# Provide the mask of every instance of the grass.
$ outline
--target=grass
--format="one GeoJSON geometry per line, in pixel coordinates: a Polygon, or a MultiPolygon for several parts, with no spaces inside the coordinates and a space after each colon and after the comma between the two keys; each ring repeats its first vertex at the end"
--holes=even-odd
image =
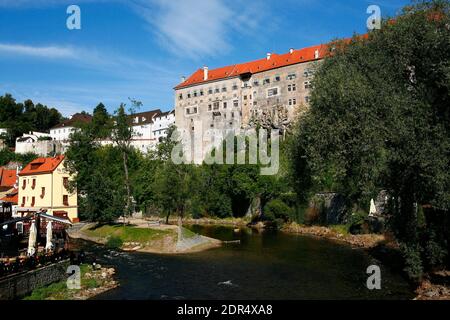
{"type": "Polygon", "coordinates": [[[86,235],[99,238],[108,239],[116,239],[113,243],[118,244],[120,239],[122,242],[133,242],[144,243],[160,239],[168,235],[174,235],[174,232],[170,230],[159,230],[148,228],[138,228],[131,226],[118,225],[105,225],[89,229],[83,231],[86,235]]]}
{"type": "Polygon", "coordinates": [[[329,228],[337,233],[344,235],[350,235],[349,230],[347,225],[332,225],[334,226],[329,226],[329,228]]]}
{"type": "MultiPolygon", "coordinates": [[[[70,300],[73,295],[78,290],[69,290],[65,280],[50,285],[45,287],[35,289],[30,295],[24,298],[24,300],[70,300]]],[[[95,279],[86,279],[85,274],[92,271],[92,267],[89,265],[80,265],[81,277],[81,286],[85,288],[95,288],[99,287],[99,282],[95,279]]]]}

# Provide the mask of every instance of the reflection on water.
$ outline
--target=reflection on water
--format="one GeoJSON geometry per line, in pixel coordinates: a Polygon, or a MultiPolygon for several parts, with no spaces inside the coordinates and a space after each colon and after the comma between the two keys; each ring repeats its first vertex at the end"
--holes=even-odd
{"type": "Polygon", "coordinates": [[[227,244],[222,247],[198,253],[179,255],[162,255],[142,253],[126,253],[109,250],[97,245],[79,241],[76,245],[88,252],[96,255],[98,263],[116,266],[120,287],[97,297],[97,299],[278,299],[282,300],[291,299],[411,299],[413,295],[408,284],[400,275],[394,274],[382,266],[382,291],[371,291],[366,288],[367,266],[378,263],[363,251],[329,241],[307,237],[270,232],[258,233],[248,229],[242,229],[240,233],[235,233],[232,228],[191,226],[192,231],[223,240],[241,240],[241,244],[227,244]]]}

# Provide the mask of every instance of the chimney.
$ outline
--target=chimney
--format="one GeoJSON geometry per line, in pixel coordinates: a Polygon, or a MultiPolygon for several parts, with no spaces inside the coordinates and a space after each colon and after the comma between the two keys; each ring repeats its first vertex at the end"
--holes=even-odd
{"type": "Polygon", "coordinates": [[[267,60],[270,60],[271,56],[271,53],[267,53],[267,60]]]}
{"type": "Polygon", "coordinates": [[[186,81],[186,77],[184,75],[183,77],[182,75],[181,80],[182,83],[186,81]]]}
{"type": "Polygon", "coordinates": [[[203,67],[204,75],[204,81],[208,80],[208,67],[206,66],[203,67]]]}
{"type": "Polygon", "coordinates": [[[319,50],[315,50],[315,59],[319,59],[319,50]]]}
{"type": "Polygon", "coordinates": [[[291,55],[294,51],[294,49],[292,48],[291,49],[290,47],[289,52],[291,55]]]}

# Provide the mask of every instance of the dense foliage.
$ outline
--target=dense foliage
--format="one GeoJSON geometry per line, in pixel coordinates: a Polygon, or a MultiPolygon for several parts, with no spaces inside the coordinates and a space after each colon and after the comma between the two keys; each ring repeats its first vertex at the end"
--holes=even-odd
{"type": "Polygon", "coordinates": [[[378,191],[385,188],[391,196],[392,229],[401,243],[409,274],[413,277],[419,278],[425,265],[438,266],[448,258],[449,247],[450,171],[450,58],[450,21],[448,1],[425,1],[404,9],[404,13],[394,20],[385,20],[381,29],[370,33],[368,38],[355,37],[350,43],[335,42],[332,57],[326,59],[316,74],[310,112],[301,120],[293,143],[292,162],[297,192],[306,198],[315,190],[331,190],[340,192],[346,196],[350,204],[357,203],[366,210],[370,199],[376,196],[378,191]],[[419,224],[418,209],[422,204],[434,208],[425,214],[425,224],[419,224]]]}
{"type": "Polygon", "coordinates": [[[35,105],[30,99],[22,103],[17,103],[15,99],[9,94],[5,94],[4,96],[0,96],[0,128],[7,129],[8,131],[5,140],[10,147],[14,147],[15,139],[25,133],[32,131],[46,132],[62,120],[61,114],[54,108],[49,108],[39,103],[35,105]]]}

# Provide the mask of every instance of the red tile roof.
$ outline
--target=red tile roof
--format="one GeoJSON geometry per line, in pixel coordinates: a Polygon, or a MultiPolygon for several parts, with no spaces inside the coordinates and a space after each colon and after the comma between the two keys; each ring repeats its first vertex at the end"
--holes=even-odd
{"type": "Polygon", "coordinates": [[[0,199],[2,201],[9,202],[17,205],[18,203],[18,189],[14,189],[11,193],[7,194],[5,198],[0,199]]]}
{"type": "Polygon", "coordinates": [[[16,182],[16,170],[8,170],[0,167],[0,187],[13,187],[16,182]]]}
{"type": "Polygon", "coordinates": [[[219,80],[229,78],[237,77],[243,74],[250,73],[256,73],[300,63],[323,59],[328,54],[328,45],[318,45],[298,50],[293,50],[293,53],[280,54],[271,54],[270,59],[266,58],[244,63],[233,65],[211,70],[208,71],[208,80],[204,80],[204,69],[199,69],[185,81],[174,88],[179,89],[195,85],[219,80]],[[319,54],[317,59],[316,57],[316,50],[319,54]]]}
{"type": "Polygon", "coordinates": [[[61,163],[64,159],[64,155],[62,155],[52,158],[38,158],[29,163],[19,174],[19,176],[33,175],[36,174],[50,173],[54,171],[61,163]]]}

